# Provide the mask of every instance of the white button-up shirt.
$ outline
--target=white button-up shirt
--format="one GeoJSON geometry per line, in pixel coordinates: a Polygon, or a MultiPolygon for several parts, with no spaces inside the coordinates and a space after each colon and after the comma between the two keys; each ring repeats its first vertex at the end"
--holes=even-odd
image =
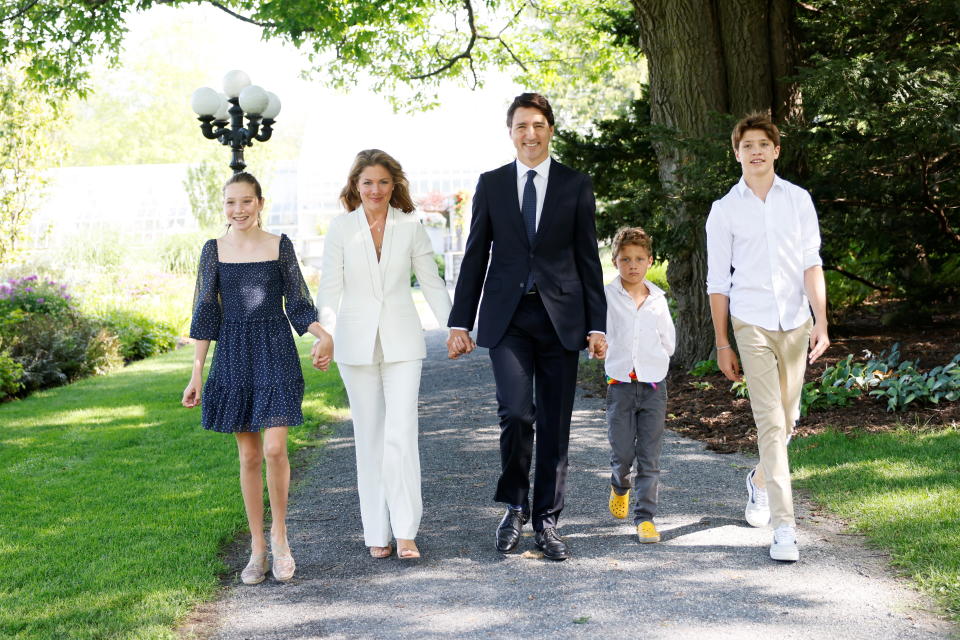
{"type": "Polygon", "coordinates": [[[714,202],[706,224],[708,260],[707,294],[719,293],[730,297],[730,314],[744,322],[770,330],[790,330],[801,326],[810,316],[809,303],[804,290],[804,270],[822,264],[819,251],[821,241],[817,217],[810,194],[805,190],[776,176],[765,201],[760,200],[742,179],[722,198],[714,202]]]}
{"type": "Polygon", "coordinates": [[[638,380],[642,382],[654,383],[662,381],[667,374],[670,357],[675,350],[676,334],[664,291],[648,280],[643,280],[650,293],[639,308],[624,287],[619,276],[604,287],[607,304],[607,325],[606,337],[608,348],[605,363],[605,371],[608,376],[622,382],[631,382],[630,372],[634,371],[638,380]]]}
{"type": "Polygon", "coordinates": [[[532,169],[538,173],[534,176],[534,185],[536,189],[536,211],[535,228],[538,229],[542,213],[550,167],[551,159],[549,155],[544,161],[535,167],[527,167],[518,159],[516,160],[518,200],[522,208],[524,188],[527,182],[527,172],[532,169]]]}

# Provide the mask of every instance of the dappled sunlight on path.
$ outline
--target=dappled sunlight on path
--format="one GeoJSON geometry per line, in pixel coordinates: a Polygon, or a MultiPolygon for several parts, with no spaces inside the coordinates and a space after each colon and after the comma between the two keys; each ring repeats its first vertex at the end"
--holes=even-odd
{"type": "Polygon", "coordinates": [[[770,530],[749,528],[743,519],[743,476],[752,463],[747,457],[706,452],[700,444],[668,433],[662,463],[659,527],[664,541],[657,545],[638,545],[631,521],[616,521],[607,513],[608,455],[603,399],[578,397],[572,426],[567,502],[560,525],[574,556],[557,564],[538,558],[528,526],[517,555],[503,556],[494,551],[493,536],[502,508],[491,500],[499,467],[496,404],[489,361],[484,350],[455,362],[446,359],[442,332],[430,332],[421,393],[421,447],[425,512],[418,542],[425,558],[418,563],[370,559],[363,544],[355,485],[354,454],[350,424],[340,425],[326,450],[317,456],[291,498],[290,534],[299,569],[292,583],[231,588],[216,609],[216,638],[511,638],[515,637],[776,638],[948,638],[949,627],[917,609],[923,601],[891,577],[876,552],[862,548],[800,504],[801,563],[781,565],[769,559],[770,530]]]}

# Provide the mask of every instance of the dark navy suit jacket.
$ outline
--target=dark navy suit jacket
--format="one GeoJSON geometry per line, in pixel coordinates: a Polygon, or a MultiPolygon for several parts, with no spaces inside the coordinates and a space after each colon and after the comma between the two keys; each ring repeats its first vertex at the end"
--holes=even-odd
{"type": "Polygon", "coordinates": [[[595,229],[595,202],[590,177],[551,160],[541,218],[532,246],[528,240],[519,204],[515,161],[481,175],[474,195],[471,227],[461,265],[448,326],[473,329],[475,317],[478,321],[477,345],[489,348],[500,342],[523,295],[528,274],[532,270],[541,298],[563,347],[569,350],[584,349],[588,331],[605,331],[606,307],[595,229]]]}

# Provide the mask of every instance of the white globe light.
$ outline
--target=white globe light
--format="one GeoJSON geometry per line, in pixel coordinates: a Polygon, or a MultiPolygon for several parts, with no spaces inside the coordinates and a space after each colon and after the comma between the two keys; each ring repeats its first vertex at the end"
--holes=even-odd
{"type": "Polygon", "coordinates": [[[216,121],[225,121],[229,119],[229,109],[231,105],[228,101],[226,94],[220,92],[218,95],[220,99],[220,104],[217,110],[213,115],[216,121]]]}
{"type": "Polygon", "coordinates": [[[267,92],[257,85],[250,85],[242,90],[239,96],[240,105],[247,114],[262,114],[267,107],[269,102],[267,92]]]}
{"type": "Polygon", "coordinates": [[[232,70],[225,75],[223,81],[223,88],[228,97],[233,98],[238,97],[243,90],[251,84],[248,74],[240,70],[232,70]]]}
{"type": "Polygon", "coordinates": [[[281,109],[281,102],[277,95],[268,91],[267,94],[269,101],[267,106],[261,114],[264,119],[275,119],[281,109]]]}
{"type": "Polygon", "coordinates": [[[200,116],[211,116],[216,112],[220,105],[221,97],[211,88],[205,86],[194,91],[191,98],[191,108],[200,116]]]}

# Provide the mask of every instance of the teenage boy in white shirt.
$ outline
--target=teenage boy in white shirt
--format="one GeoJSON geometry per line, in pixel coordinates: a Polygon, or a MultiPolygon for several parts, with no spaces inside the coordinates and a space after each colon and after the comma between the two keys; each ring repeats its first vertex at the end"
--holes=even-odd
{"type": "Polygon", "coordinates": [[[731,321],[744,372],[758,434],[759,464],[746,475],[748,499],[745,518],[754,527],[772,526],[775,530],[769,556],[777,561],[799,560],[787,448],[798,414],[806,362],[813,364],[829,345],[826,314],[826,292],[819,250],[820,236],[816,213],[809,192],[775,175],[774,164],[780,153],[780,132],[766,114],[751,114],[736,124],[732,134],[733,151],[742,168],[742,179],[722,198],[714,202],[706,224],[708,257],[707,289],[715,333],[718,366],[730,381],[742,380],[737,357],[728,339],[728,317],[731,321]]]}
{"type": "Polygon", "coordinates": [[[652,239],[640,227],[620,229],[613,240],[613,261],[620,275],[604,287],[607,304],[606,337],[608,347],[606,356],[608,436],[611,448],[611,490],[608,503],[610,513],[621,520],[628,515],[631,485],[630,474],[635,461],[637,471],[633,481],[636,498],[634,518],[639,543],[655,543],[661,540],[653,521],[658,501],[659,463],[663,437],[667,396],[665,378],[676,343],[675,330],[664,292],[645,277],[652,262],[652,239]]]}

